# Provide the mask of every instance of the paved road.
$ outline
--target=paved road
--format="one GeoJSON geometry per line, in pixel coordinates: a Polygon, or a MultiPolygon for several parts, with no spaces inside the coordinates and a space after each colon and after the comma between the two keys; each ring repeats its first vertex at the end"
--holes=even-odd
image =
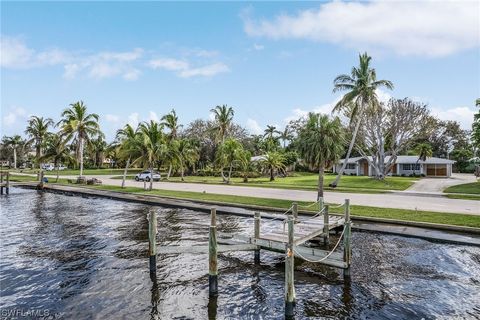
{"type": "Polygon", "coordinates": [[[423,178],[418,180],[409,188],[404,192],[411,192],[434,193],[442,193],[445,188],[455,185],[469,183],[476,181],[475,175],[471,174],[454,173],[451,178],[423,178]]]}
{"type": "MultiPolygon", "coordinates": [[[[355,193],[325,192],[325,201],[332,203],[341,203],[348,197],[353,205],[359,205],[386,208],[395,208],[425,211],[460,213],[480,215],[480,201],[469,200],[451,199],[434,194],[430,195],[411,194],[407,193],[381,194],[363,194],[355,193]]],[[[218,194],[279,199],[283,199],[295,201],[316,201],[316,192],[312,191],[281,189],[274,188],[252,187],[189,183],[159,182],[153,182],[154,189],[160,189],[178,191],[185,191],[202,192],[218,194]]],[[[112,179],[112,176],[102,176],[96,175],[104,184],[113,185],[121,185],[121,179],[112,179]]],[[[131,180],[127,180],[127,186],[143,187],[143,182],[138,182],[131,180]]],[[[76,178],[70,177],[62,176],[65,178],[76,178]]]]}

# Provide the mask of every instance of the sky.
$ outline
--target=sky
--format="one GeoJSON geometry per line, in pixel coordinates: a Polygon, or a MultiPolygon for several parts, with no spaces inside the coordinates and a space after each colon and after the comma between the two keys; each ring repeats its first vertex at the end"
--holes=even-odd
{"type": "Polygon", "coordinates": [[[433,114],[444,120],[458,120],[465,129],[470,129],[475,110],[474,102],[480,95],[480,2],[476,1],[290,2],[9,2],[1,1],[0,59],[0,98],[1,136],[24,132],[28,116],[39,115],[59,120],[61,110],[82,99],[90,111],[99,114],[101,127],[110,141],[116,130],[127,123],[135,124],[150,119],[157,120],[174,107],[183,125],[197,118],[210,119],[210,109],[225,103],[235,109],[235,120],[256,135],[268,125],[275,125],[280,129],[289,121],[312,111],[328,113],[342,93],[333,93],[333,79],[358,64],[358,54],[367,51],[379,78],[391,80],[395,86],[393,91],[384,90],[378,93],[383,98],[411,98],[428,104],[433,114]]]}

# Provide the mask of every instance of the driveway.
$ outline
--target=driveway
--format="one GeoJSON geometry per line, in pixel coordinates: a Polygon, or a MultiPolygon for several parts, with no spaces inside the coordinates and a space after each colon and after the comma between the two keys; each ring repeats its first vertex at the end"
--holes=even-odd
{"type": "Polygon", "coordinates": [[[411,187],[404,191],[405,192],[431,193],[443,193],[443,190],[450,186],[469,183],[475,182],[477,180],[473,174],[457,173],[453,173],[450,178],[422,178],[415,182],[411,187]]]}

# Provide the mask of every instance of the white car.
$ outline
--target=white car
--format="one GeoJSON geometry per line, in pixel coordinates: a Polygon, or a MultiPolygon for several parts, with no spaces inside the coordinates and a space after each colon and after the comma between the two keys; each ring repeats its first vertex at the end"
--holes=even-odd
{"type": "Polygon", "coordinates": [[[61,170],[65,170],[68,168],[66,166],[60,165],[58,168],[58,170],[63,171],[61,170]]]}
{"type": "MultiPolygon", "coordinates": [[[[152,176],[150,171],[146,170],[148,171],[144,171],[135,175],[135,181],[145,181],[149,182],[152,176]]],[[[161,179],[161,175],[157,172],[153,172],[153,181],[158,181],[161,179]]]]}
{"type": "Polygon", "coordinates": [[[49,164],[45,165],[43,167],[44,170],[49,171],[53,171],[55,168],[53,165],[49,164]]]}

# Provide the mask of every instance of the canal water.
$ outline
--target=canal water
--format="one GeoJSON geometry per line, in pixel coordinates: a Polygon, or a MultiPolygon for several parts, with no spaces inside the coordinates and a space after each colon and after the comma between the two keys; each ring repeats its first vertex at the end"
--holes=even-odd
{"type": "MultiPolygon", "coordinates": [[[[39,315],[67,319],[282,319],[284,311],[284,266],[281,255],[262,251],[262,266],[253,265],[253,252],[230,253],[219,255],[219,299],[208,299],[208,258],[206,254],[180,254],[158,255],[157,283],[152,282],[149,275],[147,251],[148,247],[147,214],[153,210],[158,212],[159,224],[158,245],[207,245],[209,217],[206,213],[180,209],[170,209],[103,199],[75,197],[14,188],[9,196],[1,196],[0,261],[0,303],[2,320],[8,314],[39,315]]],[[[480,317],[480,248],[467,246],[437,243],[424,240],[376,233],[353,232],[353,256],[352,281],[349,286],[344,283],[339,270],[300,261],[296,262],[295,284],[297,297],[296,319],[423,319],[450,318],[474,319],[480,317]]],[[[252,234],[253,219],[218,214],[219,231],[240,234],[252,234]]],[[[265,228],[274,227],[272,223],[266,223],[265,228]]]]}

